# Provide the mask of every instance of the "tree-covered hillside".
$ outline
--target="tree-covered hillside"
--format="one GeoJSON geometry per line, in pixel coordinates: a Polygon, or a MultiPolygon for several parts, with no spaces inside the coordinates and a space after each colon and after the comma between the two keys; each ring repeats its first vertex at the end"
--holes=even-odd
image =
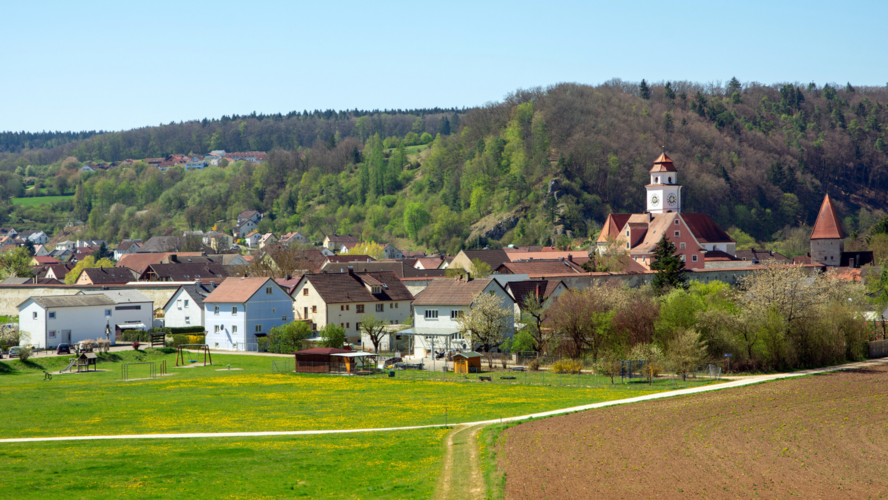
{"type": "MultiPolygon", "coordinates": [[[[268,213],[260,229],[281,232],[298,229],[315,237],[336,231],[362,234],[364,238],[452,253],[468,244],[537,244],[550,242],[554,233],[568,230],[576,237],[593,236],[609,212],[642,212],[648,170],[664,144],[679,171],[684,211],[708,213],[725,228],[735,227],[763,242],[788,237],[788,229],[812,223],[825,192],[835,197],[849,233],[868,229],[884,212],[888,185],[887,88],[823,85],[742,85],[734,79],[725,86],[677,82],[654,84],[613,81],[595,87],[573,84],[517,91],[502,101],[456,114],[450,109],[427,115],[400,114],[269,117],[174,125],[99,136],[35,154],[52,158],[45,183],[61,184],[78,192],[73,201],[54,205],[52,211],[6,206],[7,222],[34,221],[52,225],[69,216],[88,219],[90,234],[112,240],[161,234],[184,228],[206,229],[248,207],[268,213]],[[217,148],[231,150],[270,150],[268,162],[258,165],[241,163],[186,173],[173,169],[164,174],[146,165],[86,174],[61,166],[72,153],[80,160],[155,156],[168,152],[203,152],[217,148]]],[[[32,158],[22,154],[0,161],[0,172],[14,188],[24,177],[22,170],[32,158]]]]}

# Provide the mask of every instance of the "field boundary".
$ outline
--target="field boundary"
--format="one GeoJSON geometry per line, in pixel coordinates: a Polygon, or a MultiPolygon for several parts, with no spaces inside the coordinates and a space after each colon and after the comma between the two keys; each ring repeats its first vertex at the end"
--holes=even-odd
{"type": "Polygon", "coordinates": [[[472,422],[400,427],[351,429],[284,431],[261,431],[206,433],[133,434],[109,435],[42,437],[0,439],[0,444],[13,443],[68,441],[151,439],[219,438],[232,437],[264,437],[383,432],[401,431],[460,426],[483,426],[500,423],[513,422],[549,417],[593,409],[686,395],[747,386],[770,381],[888,364],[888,358],[877,359],[835,366],[788,373],[754,376],[724,383],[670,391],[555,410],[520,416],[472,422]]]}

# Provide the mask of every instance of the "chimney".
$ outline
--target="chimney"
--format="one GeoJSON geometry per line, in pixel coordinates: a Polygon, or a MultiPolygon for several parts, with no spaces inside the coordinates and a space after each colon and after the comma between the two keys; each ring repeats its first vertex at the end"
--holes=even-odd
{"type": "Polygon", "coordinates": [[[572,263],[573,261],[573,259],[572,254],[568,254],[567,260],[572,263]]]}
{"type": "Polygon", "coordinates": [[[472,280],[472,277],[470,272],[468,271],[466,271],[466,280],[467,282],[472,280]]]}
{"type": "Polygon", "coordinates": [[[541,285],[539,284],[537,284],[535,290],[537,299],[538,297],[539,299],[542,295],[541,290],[541,285]]]}
{"type": "Polygon", "coordinates": [[[354,270],[353,266],[348,266],[348,274],[353,276],[354,274],[354,270]]]}

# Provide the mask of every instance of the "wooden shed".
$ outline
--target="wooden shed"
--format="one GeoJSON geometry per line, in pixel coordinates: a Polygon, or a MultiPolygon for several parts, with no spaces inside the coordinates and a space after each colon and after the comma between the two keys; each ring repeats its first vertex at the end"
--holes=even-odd
{"type": "Polygon", "coordinates": [[[97,358],[96,354],[89,352],[85,353],[81,353],[77,358],[77,372],[90,371],[89,369],[90,365],[93,369],[92,371],[97,371],[97,358]]]}
{"type": "Polygon", "coordinates": [[[454,368],[454,373],[477,373],[481,371],[481,365],[482,355],[476,352],[470,351],[468,352],[463,352],[455,354],[452,357],[454,368]]]}
{"type": "Polygon", "coordinates": [[[350,353],[354,351],[342,349],[332,348],[311,348],[294,353],[295,359],[295,372],[310,373],[326,373],[347,371],[346,363],[344,358],[330,356],[334,354],[350,353]]]}

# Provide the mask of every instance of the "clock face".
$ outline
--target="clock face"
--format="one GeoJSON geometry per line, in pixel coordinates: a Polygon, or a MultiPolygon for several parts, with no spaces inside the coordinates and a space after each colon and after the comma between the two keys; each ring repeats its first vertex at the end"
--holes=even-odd
{"type": "Polygon", "coordinates": [[[650,200],[651,201],[651,205],[655,206],[659,204],[659,198],[657,195],[653,195],[650,200]]]}
{"type": "Polygon", "coordinates": [[[675,205],[677,201],[675,194],[670,194],[667,199],[668,204],[671,205],[675,205]]]}

